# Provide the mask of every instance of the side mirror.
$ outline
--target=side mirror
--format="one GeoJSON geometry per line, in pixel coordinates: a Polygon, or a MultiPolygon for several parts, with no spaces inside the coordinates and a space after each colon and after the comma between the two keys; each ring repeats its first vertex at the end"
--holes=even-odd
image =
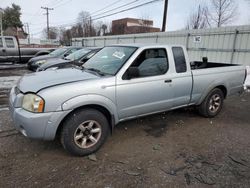
{"type": "Polygon", "coordinates": [[[139,76],[139,71],[138,67],[129,67],[127,71],[126,70],[127,76],[127,78],[128,80],[134,78],[138,78],[139,76]]]}

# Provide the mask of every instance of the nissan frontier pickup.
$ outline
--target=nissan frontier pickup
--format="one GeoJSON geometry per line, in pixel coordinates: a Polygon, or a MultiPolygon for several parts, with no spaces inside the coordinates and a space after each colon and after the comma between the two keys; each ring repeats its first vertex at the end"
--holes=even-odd
{"type": "Polygon", "coordinates": [[[103,144],[112,130],[119,122],[169,110],[191,106],[196,106],[200,114],[205,117],[212,118],[219,114],[222,109],[224,98],[243,92],[243,87],[246,76],[246,67],[238,65],[208,62],[207,58],[203,58],[203,61],[190,62],[185,48],[177,45],[146,45],[128,44],[109,46],[105,47],[96,54],[81,67],[45,71],[25,75],[19,81],[17,85],[12,88],[9,99],[10,109],[15,126],[24,136],[35,139],[52,140],[59,136],[63,146],[70,154],[82,156],[88,155],[98,150],[103,144]]]}

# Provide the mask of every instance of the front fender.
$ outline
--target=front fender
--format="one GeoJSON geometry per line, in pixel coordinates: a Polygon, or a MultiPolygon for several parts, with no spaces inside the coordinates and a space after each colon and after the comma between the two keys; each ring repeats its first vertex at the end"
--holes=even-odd
{"type": "Polygon", "coordinates": [[[91,94],[87,94],[89,95],[83,95],[72,98],[66,101],[62,104],[62,107],[63,111],[73,110],[80,107],[88,105],[99,105],[107,109],[110,113],[110,114],[114,116],[115,123],[116,125],[119,121],[116,106],[113,101],[106,97],[99,95],[91,94]]]}

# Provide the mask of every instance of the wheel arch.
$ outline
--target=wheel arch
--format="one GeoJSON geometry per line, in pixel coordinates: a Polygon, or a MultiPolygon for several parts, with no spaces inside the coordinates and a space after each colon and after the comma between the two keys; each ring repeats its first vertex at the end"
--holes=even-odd
{"type": "Polygon", "coordinates": [[[227,89],[224,85],[220,85],[216,87],[213,89],[217,88],[219,89],[223,92],[224,96],[224,99],[226,99],[228,93],[227,89]]]}
{"type": "Polygon", "coordinates": [[[85,104],[87,105],[80,106],[69,112],[62,120],[57,128],[56,133],[56,137],[59,137],[60,135],[61,129],[62,131],[64,121],[68,118],[73,114],[77,112],[78,111],[86,109],[94,109],[102,113],[107,119],[109,123],[111,133],[112,133],[115,125],[115,118],[113,114],[105,107],[101,105],[97,104],[85,104]]]}
{"type": "Polygon", "coordinates": [[[225,100],[228,94],[228,90],[225,84],[216,84],[218,85],[214,85],[210,87],[208,87],[208,88],[204,93],[200,99],[197,105],[200,105],[203,101],[208,95],[211,91],[217,88],[221,90],[222,91],[224,95],[224,98],[225,100]]]}

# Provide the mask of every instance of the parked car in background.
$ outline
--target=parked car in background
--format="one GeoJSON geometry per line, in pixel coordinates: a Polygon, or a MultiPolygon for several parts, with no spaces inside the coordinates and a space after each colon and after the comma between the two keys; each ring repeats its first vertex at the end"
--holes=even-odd
{"type": "Polygon", "coordinates": [[[36,71],[38,67],[39,67],[43,64],[45,64],[48,60],[60,58],[63,58],[80,49],[82,49],[82,47],[74,47],[70,46],[72,47],[62,47],[55,50],[47,55],[44,55],[32,58],[28,61],[27,67],[29,70],[36,71]]]}
{"type": "Polygon", "coordinates": [[[0,36],[0,62],[6,62],[23,63],[27,63],[32,57],[49,54],[55,48],[20,48],[18,44],[18,42],[16,38],[12,36],[0,36]]]}
{"type": "Polygon", "coordinates": [[[13,87],[10,93],[10,110],[15,126],[24,136],[36,139],[51,140],[55,139],[57,135],[61,137],[61,142],[66,150],[75,155],[88,155],[96,151],[101,147],[116,124],[123,121],[147,115],[189,106],[196,106],[203,117],[212,118],[219,114],[222,109],[224,99],[232,95],[240,94],[243,90],[243,85],[246,78],[246,66],[208,62],[193,62],[191,68],[186,48],[176,45],[144,45],[128,44],[104,47],[84,64],[82,68],[70,68],[38,72],[22,77],[17,86],[13,87]]]}
{"type": "Polygon", "coordinates": [[[76,66],[81,66],[94,55],[102,48],[84,48],[79,50],[78,50],[73,53],[69,55],[64,58],[51,59],[46,62],[39,67],[38,67],[36,71],[43,71],[49,69],[56,69],[69,67],[76,66]]]}

